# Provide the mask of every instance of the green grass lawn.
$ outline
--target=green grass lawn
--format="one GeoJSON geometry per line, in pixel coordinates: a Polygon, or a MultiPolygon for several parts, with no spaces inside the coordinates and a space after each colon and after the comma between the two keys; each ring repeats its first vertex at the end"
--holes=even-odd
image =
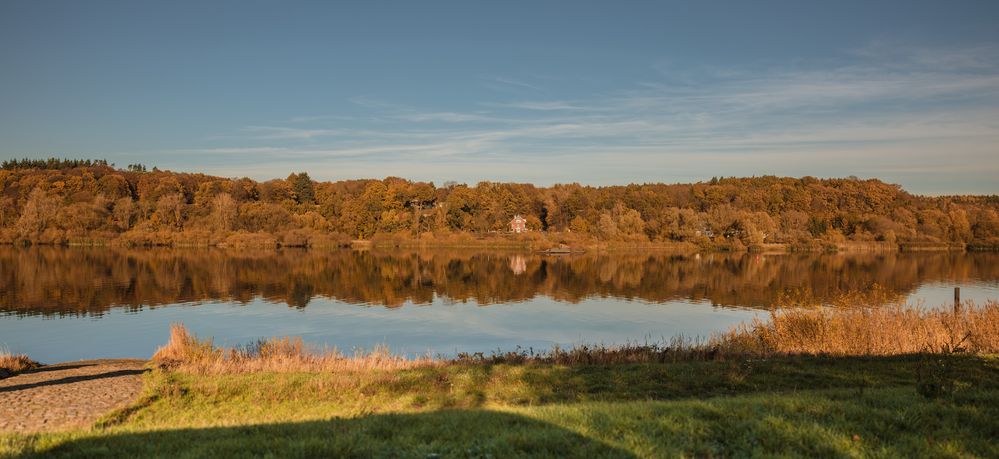
{"type": "Polygon", "coordinates": [[[410,370],[327,373],[273,373],[203,376],[157,370],[148,375],[146,395],[132,407],[110,415],[92,429],[73,432],[0,436],[0,455],[159,457],[247,456],[303,457],[316,456],[367,457],[623,457],[866,456],[999,457],[999,359],[992,357],[951,357],[949,367],[927,367],[922,357],[889,358],[792,358],[746,361],[589,366],[511,365],[458,365],[410,370]],[[955,381],[954,389],[932,399],[920,395],[916,385],[929,380],[955,381]]]}

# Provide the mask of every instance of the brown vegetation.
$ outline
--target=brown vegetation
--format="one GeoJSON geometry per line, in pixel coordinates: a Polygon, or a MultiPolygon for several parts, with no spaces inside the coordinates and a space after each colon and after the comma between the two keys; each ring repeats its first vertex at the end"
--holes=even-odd
{"type": "Polygon", "coordinates": [[[22,371],[38,367],[40,364],[30,359],[26,355],[20,354],[13,354],[4,350],[0,350],[0,379],[12,376],[22,371]]]}
{"type": "Polygon", "coordinates": [[[762,177],[713,179],[709,182],[595,187],[573,184],[538,187],[528,184],[483,182],[476,185],[423,183],[396,178],[315,183],[305,172],[263,182],[146,169],[138,164],[121,171],[102,161],[6,161],[0,171],[0,242],[154,245],[218,245],[229,243],[241,246],[295,245],[300,246],[335,245],[349,240],[388,236],[406,240],[450,242],[455,234],[473,235],[473,241],[507,233],[512,215],[524,215],[530,234],[517,236],[517,240],[547,244],[568,240],[577,244],[686,245],[737,250],[781,243],[793,248],[826,250],[854,243],[915,249],[958,247],[987,248],[999,246],[999,196],[922,197],[909,194],[897,186],[875,180],[762,177]]]}
{"type": "Polygon", "coordinates": [[[999,353],[999,302],[988,301],[980,307],[968,302],[957,310],[914,308],[898,304],[882,307],[797,309],[781,309],[772,311],[768,321],[755,321],[749,325],[743,325],[717,339],[721,348],[731,353],[746,353],[765,356],[780,355],[879,356],[888,356],[905,354],[966,352],[976,354],[999,353]]]}
{"type": "Polygon", "coordinates": [[[220,374],[269,371],[278,372],[303,372],[409,368],[439,365],[443,362],[429,358],[407,359],[390,354],[386,348],[377,348],[369,352],[357,352],[351,356],[346,356],[335,349],[309,350],[299,337],[270,338],[244,347],[225,349],[215,347],[211,339],[200,339],[190,334],[182,324],[173,324],[170,331],[170,340],[154,354],[152,360],[161,366],[173,367],[202,374],[220,374]]]}
{"type": "Polygon", "coordinates": [[[201,374],[218,374],[266,371],[288,372],[380,369],[385,370],[445,365],[484,364],[540,364],[574,365],[665,362],[738,358],[760,358],[794,355],[851,356],[888,356],[922,353],[926,354],[955,353],[988,354],[999,352],[999,302],[989,301],[980,307],[968,302],[958,311],[933,310],[896,305],[882,308],[863,307],[847,309],[804,309],[774,310],[767,321],[758,321],[715,336],[704,342],[695,342],[678,337],[667,343],[626,345],[614,347],[586,346],[537,352],[532,349],[490,354],[461,354],[453,359],[425,357],[413,360],[391,355],[385,348],[348,357],[335,350],[309,350],[299,338],[271,338],[243,348],[217,349],[210,340],[202,340],[190,335],[182,324],[173,324],[169,343],[154,354],[153,361],[164,366],[201,374]]]}

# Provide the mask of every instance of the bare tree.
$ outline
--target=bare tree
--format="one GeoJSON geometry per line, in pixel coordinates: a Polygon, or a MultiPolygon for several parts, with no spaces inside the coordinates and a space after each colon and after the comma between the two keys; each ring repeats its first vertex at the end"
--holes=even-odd
{"type": "Polygon", "coordinates": [[[183,225],[183,215],[186,204],[184,196],[179,193],[172,193],[162,197],[157,201],[156,212],[163,223],[171,224],[179,228],[183,225]]]}
{"type": "Polygon", "coordinates": [[[231,230],[235,221],[237,214],[237,204],[230,194],[226,193],[220,193],[213,198],[211,202],[212,214],[212,219],[217,229],[225,231],[231,230]]]}
{"type": "Polygon", "coordinates": [[[43,190],[39,188],[35,188],[30,194],[19,219],[16,225],[18,232],[24,237],[29,237],[37,235],[46,229],[53,220],[58,210],[59,204],[55,198],[50,196],[43,190]]]}
{"type": "Polygon", "coordinates": [[[113,213],[113,218],[115,226],[122,231],[126,231],[130,229],[134,220],[136,212],[136,206],[133,200],[128,197],[117,199],[115,202],[113,213]]]}

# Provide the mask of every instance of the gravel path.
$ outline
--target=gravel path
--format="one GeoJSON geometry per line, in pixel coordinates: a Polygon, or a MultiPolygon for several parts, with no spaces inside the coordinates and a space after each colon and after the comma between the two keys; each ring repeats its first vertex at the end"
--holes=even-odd
{"type": "Polygon", "coordinates": [[[142,388],[142,376],[146,362],[139,360],[90,360],[49,365],[25,372],[13,377],[0,380],[0,431],[29,432],[63,430],[89,426],[103,415],[115,409],[125,406],[137,398],[142,388]]]}

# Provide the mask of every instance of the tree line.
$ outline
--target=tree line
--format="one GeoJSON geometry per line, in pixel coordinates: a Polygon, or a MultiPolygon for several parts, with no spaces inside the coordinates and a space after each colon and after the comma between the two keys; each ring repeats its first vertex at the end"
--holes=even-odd
{"type": "Polygon", "coordinates": [[[11,159],[0,162],[0,169],[6,169],[10,170],[17,169],[50,169],[59,170],[79,167],[102,166],[109,166],[114,167],[113,163],[109,165],[108,160],[100,159],[95,160],[89,159],[66,159],[53,157],[46,159],[33,159],[29,158],[17,159],[11,159]]]}
{"type": "Polygon", "coordinates": [[[530,237],[570,238],[574,240],[643,243],[679,243],[740,248],[772,243],[800,246],[854,242],[893,244],[993,247],[999,245],[999,196],[918,196],[880,180],[797,178],[779,177],[719,178],[691,184],[642,184],[596,187],[573,183],[543,187],[520,183],[481,182],[475,185],[410,181],[400,178],[316,182],[305,172],[267,181],[164,171],[139,164],[121,170],[102,160],[6,160],[0,170],[0,241],[46,243],[118,241],[129,244],[250,244],[319,245],[386,236],[417,239],[508,234],[513,215],[525,216],[530,237]]]}

